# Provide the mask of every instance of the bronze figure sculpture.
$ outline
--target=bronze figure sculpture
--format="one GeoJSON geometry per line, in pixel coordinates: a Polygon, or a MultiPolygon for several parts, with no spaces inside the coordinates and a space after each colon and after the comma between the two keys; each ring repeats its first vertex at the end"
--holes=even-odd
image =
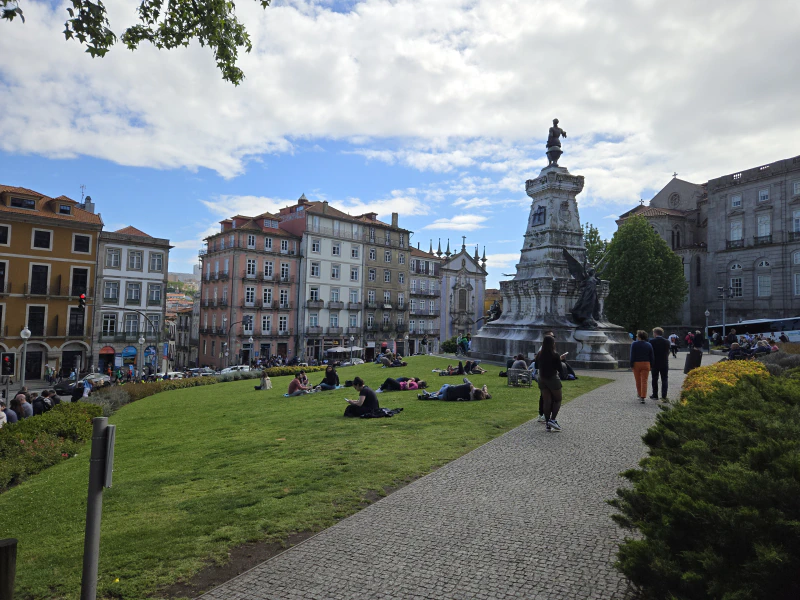
{"type": "Polygon", "coordinates": [[[574,321],[585,329],[594,329],[599,327],[598,322],[602,319],[598,291],[600,281],[592,267],[586,268],[578,261],[568,253],[566,249],[562,249],[563,255],[568,264],[569,272],[580,284],[579,296],[571,312],[574,321]]]}
{"type": "Polygon", "coordinates": [[[558,166],[558,160],[562,154],[560,138],[562,137],[566,138],[567,136],[566,132],[558,126],[559,121],[557,118],[553,120],[553,125],[550,129],[546,146],[547,151],[546,154],[549,162],[547,166],[558,166]]]}

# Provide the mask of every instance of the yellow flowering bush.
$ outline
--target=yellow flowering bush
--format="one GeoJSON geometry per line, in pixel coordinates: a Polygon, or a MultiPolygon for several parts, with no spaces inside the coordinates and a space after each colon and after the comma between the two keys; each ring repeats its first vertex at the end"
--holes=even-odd
{"type": "Polygon", "coordinates": [[[766,377],[770,375],[764,364],[758,361],[736,360],[732,361],[725,361],[692,370],[686,377],[682,386],[681,399],[684,404],[689,395],[695,393],[706,394],[711,392],[719,386],[734,386],[738,380],[747,375],[753,375],[766,377]]]}

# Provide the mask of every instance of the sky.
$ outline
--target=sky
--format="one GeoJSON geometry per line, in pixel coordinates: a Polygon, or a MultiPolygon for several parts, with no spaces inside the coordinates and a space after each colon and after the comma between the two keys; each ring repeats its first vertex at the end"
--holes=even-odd
{"type": "MultiPolygon", "coordinates": [[[[63,40],[67,2],[20,0],[27,22],[0,22],[0,183],[80,200],[82,184],[111,231],[131,224],[153,236],[171,239],[170,271],[190,272],[204,237],[217,230],[219,220],[239,213],[253,215],[293,203],[302,194],[355,214],[375,210],[384,221],[398,211],[402,227],[415,231],[411,241],[426,250],[430,243],[485,248],[489,267],[488,287],[496,287],[517,262],[530,206],[524,187],[547,164],[544,145],[553,117],[567,133],[560,164],[586,180],[578,200],[581,221],[595,224],[605,238],[614,235],[616,217],[657,192],[674,175],[695,183],[800,154],[800,77],[800,4],[794,0],[670,0],[557,1],[545,0],[278,0],[265,10],[254,1],[237,3],[237,14],[251,35],[253,51],[239,56],[246,79],[239,87],[222,80],[210,50],[196,45],[165,52],[145,45],[134,53],[115,45],[105,58],[92,59],[77,42],[63,40]]],[[[106,2],[112,29],[118,34],[135,22],[136,1],[110,0],[106,2]]]]}

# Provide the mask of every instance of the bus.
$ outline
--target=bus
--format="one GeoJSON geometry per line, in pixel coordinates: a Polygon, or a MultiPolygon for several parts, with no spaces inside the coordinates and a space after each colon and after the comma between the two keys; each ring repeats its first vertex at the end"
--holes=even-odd
{"type": "MultiPolygon", "coordinates": [[[[754,335],[760,334],[766,337],[774,338],[777,342],[782,332],[785,333],[791,342],[800,342],[800,316],[796,317],[779,319],[760,319],[748,320],[724,325],[726,334],[735,329],[737,335],[749,334],[754,335]]],[[[722,335],[723,329],[723,325],[714,325],[708,327],[709,336],[712,336],[716,331],[722,335]]]]}

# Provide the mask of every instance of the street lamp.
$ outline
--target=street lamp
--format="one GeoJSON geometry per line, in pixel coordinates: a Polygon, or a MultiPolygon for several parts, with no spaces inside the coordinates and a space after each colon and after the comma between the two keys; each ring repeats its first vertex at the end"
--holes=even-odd
{"type": "Polygon", "coordinates": [[[253,345],[254,339],[251,335],[248,339],[248,340],[250,347],[248,358],[248,363],[252,362],[254,354],[254,349],[253,345]]]}
{"type": "Polygon", "coordinates": [[[143,335],[140,335],[138,342],[140,346],[140,350],[139,373],[139,378],[140,382],[142,381],[144,362],[144,347],[145,339],[143,335]]]}
{"type": "Polygon", "coordinates": [[[405,341],[404,348],[405,356],[409,356],[410,355],[409,350],[409,336],[407,333],[404,337],[404,343],[405,341]]]}
{"type": "Polygon", "coordinates": [[[705,326],[705,334],[706,342],[708,345],[708,352],[710,355],[710,340],[708,336],[708,321],[710,314],[710,310],[706,309],[704,314],[706,319],[705,326]]]}
{"type": "Polygon", "coordinates": [[[26,360],[27,342],[31,335],[31,331],[26,326],[21,330],[20,335],[23,340],[23,350],[22,359],[20,367],[21,373],[21,384],[23,388],[25,385],[25,366],[26,360]]]}
{"type": "Polygon", "coordinates": [[[350,341],[350,362],[352,366],[353,358],[353,351],[354,339],[355,339],[353,335],[351,335],[349,339],[350,341]]]}

